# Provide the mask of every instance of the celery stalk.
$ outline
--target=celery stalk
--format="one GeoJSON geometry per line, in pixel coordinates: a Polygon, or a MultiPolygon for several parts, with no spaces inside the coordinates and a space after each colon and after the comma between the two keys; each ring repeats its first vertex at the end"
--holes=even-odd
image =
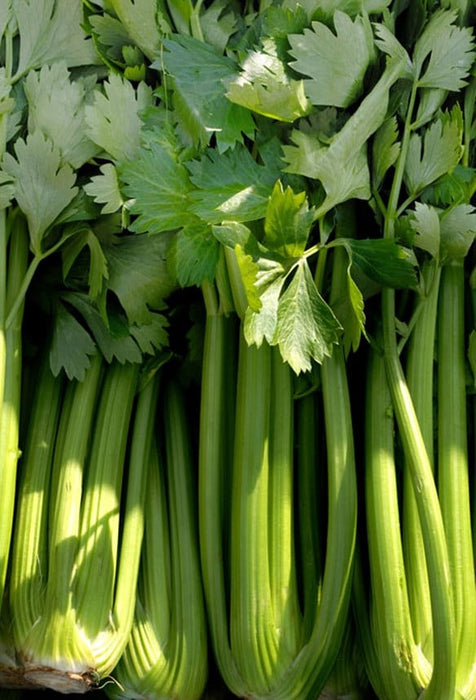
{"type": "Polygon", "coordinates": [[[438,483],[440,500],[448,546],[455,615],[457,659],[457,689],[461,696],[467,700],[476,698],[476,653],[475,641],[476,595],[472,541],[466,403],[464,312],[464,263],[460,260],[446,264],[442,271],[438,334],[438,483]]]}
{"type": "Polygon", "coordinates": [[[28,249],[28,238],[24,220],[20,217],[13,214],[7,217],[2,214],[0,234],[0,265],[4,273],[0,304],[0,396],[1,400],[0,419],[0,601],[3,597],[8,564],[13,524],[18,459],[20,455],[19,440],[22,355],[21,327],[23,314],[23,303],[19,307],[12,322],[7,328],[6,319],[26,272],[28,249]]]}
{"type": "Polygon", "coordinates": [[[190,435],[182,391],[176,385],[169,385],[164,391],[158,414],[152,406],[146,422],[150,427],[146,441],[148,472],[148,484],[145,510],[146,534],[141,554],[140,587],[130,640],[114,674],[118,684],[108,686],[109,694],[114,697],[156,698],[179,697],[185,700],[197,700],[202,694],[207,675],[207,654],[206,631],[196,532],[196,514],[192,494],[194,486],[194,468],[190,446],[190,435]],[[156,439],[163,439],[164,449],[160,459],[156,439]]]}
{"type": "MultiPolygon", "coordinates": [[[[441,271],[439,265],[434,272],[434,277],[427,282],[430,286],[427,297],[419,300],[416,311],[419,315],[411,334],[406,369],[407,382],[418,418],[430,462],[434,469],[433,445],[434,437],[433,413],[434,399],[434,356],[439,283],[441,271]]],[[[431,662],[433,640],[431,603],[423,537],[420,522],[410,467],[407,461],[404,468],[403,525],[403,531],[406,571],[413,630],[417,642],[426,656],[431,662]]],[[[434,267],[430,265],[425,271],[431,271],[434,267]]]]}
{"type": "Polygon", "coordinates": [[[420,667],[420,653],[413,634],[401,537],[401,528],[394,448],[394,429],[390,395],[386,378],[384,361],[374,349],[370,354],[367,376],[366,419],[366,468],[365,479],[367,526],[371,588],[371,604],[372,643],[375,650],[380,688],[384,689],[383,695],[388,698],[413,700],[418,697],[419,690],[427,685],[431,669],[428,664],[423,673],[420,667]]]}
{"type": "Polygon", "coordinates": [[[272,681],[277,668],[278,642],[273,617],[269,563],[268,515],[269,461],[269,409],[271,397],[271,350],[269,346],[248,347],[240,332],[240,348],[236,400],[236,425],[234,442],[233,481],[232,491],[230,636],[233,654],[241,674],[247,681],[249,692],[263,696],[270,692],[272,681]]]}
{"type": "Polygon", "coordinates": [[[246,685],[236,665],[229,640],[227,578],[224,573],[228,568],[228,543],[225,535],[228,510],[226,494],[226,482],[231,480],[231,454],[233,434],[228,425],[230,414],[233,410],[235,378],[227,382],[228,371],[233,364],[233,353],[236,343],[236,327],[233,320],[210,308],[206,321],[202,366],[199,447],[199,524],[201,561],[204,592],[207,609],[209,630],[216,661],[221,674],[231,691],[239,696],[246,693],[246,685]]]}

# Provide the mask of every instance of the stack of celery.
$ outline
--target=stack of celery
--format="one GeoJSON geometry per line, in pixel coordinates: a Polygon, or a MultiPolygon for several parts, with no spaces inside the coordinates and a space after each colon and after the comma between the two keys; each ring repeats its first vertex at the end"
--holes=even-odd
{"type": "Polygon", "coordinates": [[[112,698],[199,700],[216,684],[232,696],[289,700],[375,697],[384,700],[476,700],[475,474],[476,298],[475,236],[476,146],[476,5],[466,0],[3,0],[0,13],[0,688],[78,693],[101,689],[112,698]]]}

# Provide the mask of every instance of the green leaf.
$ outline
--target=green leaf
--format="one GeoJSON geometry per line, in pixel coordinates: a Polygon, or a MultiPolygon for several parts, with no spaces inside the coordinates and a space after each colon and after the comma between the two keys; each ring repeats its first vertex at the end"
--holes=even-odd
{"type": "Polygon", "coordinates": [[[95,354],[96,350],[95,344],[89,333],[84,328],[65,308],[62,303],[58,303],[53,324],[53,333],[50,348],[49,359],[51,371],[57,377],[63,369],[69,380],[74,380],[82,381],[90,364],[90,357],[95,354]]]}
{"type": "Polygon", "coordinates": [[[400,152],[401,143],[398,140],[398,127],[396,117],[389,117],[378,130],[375,135],[372,148],[372,176],[374,189],[378,190],[387,172],[395,163],[400,152]]]}
{"type": "Polygon", "coordinates": [[[408,251],[391,239],[346,239],[340,238],[333,241],[328,247],[343,245],[348,252],[353,265],[357,266],[371,279],[386,287],[395,288],[416,288],[417,282],[414,259],[408,251]]]}
{"type": "Polygon", "coordinates": [[[130,332],[140,349],[142,353],[154,355],[156,351],[161,349],[168,344],[168,335],[167,331],[168,325],[167,319],[162,314],[152,313],[149,318],[149,323],[138,326],[133,324],[130,328],[130,332]]]}
{"type": "Polygon", "coordinates": [[[197,190],[190,193],[192,203],[191,210],[208,223],[217,224],[229,220],[244,222],[264,218],[270,193],[279,172],[260,165],[254,160],[246,148],[239,146],[221,155],[212,148],[199,160],[190,161],[187,165],[192,183],[196,186],[197,190]]]}
{"type": "Polygon", "coordinates": [[[346,283],[343,287],[340,294],[337,295],[332,305],[333,310],[343,329],[342,343],[346,354],[352,349],[355,353],[359,346],[362,334],[366,337],[365,326],[364,300],[362,292],[352,276],[352,260],[349,258],[346,274],[346,283]]]}
{"type": "Polygon", "coordinates": [[[283,188],[281,181],[277,181],[274,187],[269,200],[264,225],[265,235],[263,241],[265,247],[285,257],[295,258],[301,256],[304,252],[314,217],[314,212],[309,208],[305,192],[295,194],[290,187],[283,188]]]}
{"type": "Polygon", "coordinates": [[[396,80],[402,76],[404,69],[404,63],[391,61],[387,65],[379,80],[338,132],[332,139],[328,147],[322,146],[318,136],[294,130],[291,137],[296,146],[283,146],[284,158],[288,165],[285,171],[304,175],[321,181],[326,191],[327,196],[315,215],[322,216],[337,204],[353,197],[366,199],[370,197],[369,174],[366,147],[367,141],[383,122],[386,116],[388,106],[389,90],[396,80]]]}
{"type": "Polygon", "coordinates": [[[416,133],[411,135],[405,166],[404,179],[411,196],[415,196],[426,187],[442,176],[452,171],[458,163],[462,155],[462,117],[460,108],[456,105],[449,113],[445,113],[426,129],[423,136],[416,133]]]}
{"type": "Polygon", "coordinates": [[[92,298],[97,298],[103,289],[104,282],[108,277],[108,267],[106,258],[103,249],[99,240],[92,229],[88,227],[80,230],[75,235],[70,237],[63,245],[61,250],[63,265],[63,277],[66,279],[74,263],[85,247],[88,247],[90,258],[88,287],[89,285],[89,293],[92,298]]]}
{"type": "MultiPolygon", "coordinates": [[[[131,334],[126,322],[118,316],[110,316],[108,326],[96,306],[86,294],[68,292],[62,295],[63,300],[72,306],[81,316],[89,329],[106,361],[110,362],[115,359],[122,363],[127,362],[141,363],[142,357],[140,349],[131,334]]],[[[66,352],[67,346],[62,350],[66,352]]],[[[63,362],[67,362],[66,357],[63,362]]]]}
{"type": "Polygon", "coordinates": [[[325,357],[332,355],[332,345],[338,343],[340,326],[333,312],[320,295],[316,287],[306,260],[302,259],[298,265],[295,274],[279,300],[276,329],[273,344],[278,345],[284,361],[288,362],[296,374],[311,370],[311,359],[321,364],[325,357]]]}
{"type": "Polygon", "coordinates": [[[222,53],[226,50],[229,39],[236,30],[238,25],[238,18],[236,14],[233,10],[229,10],[229,5],[228,0],[214,0],[201,14],[199,19],[204,38],[207,43],[213,46],[222,53]]]}
{"type": "Polygon", "coordinates": [[[94,91],[93,103],[86,107],[85,115],[88,128],[87,132],[90,139],[94,142],[117,162],[122,162],[136,157],[141,141],[141,130],[142,124],[141,113],[153,103],[152,90],[142,81],[135,90],[130,82],[115,73],[110,73],[108,80],[104,82],[104,93],[98,90],[94,91]]]}
{"type": "Polygon", "coordinates": [[[84,185],[84,190],[96,203],[104,205],[101,210],[101,214],[110,214],[114,213],[124,205],[124,201],[120,189],[116,167],[110,163],[104,163],[99,169],[101,174],[91,177],[90,181],[84,185]]]}
{"type": "Polygon", "coordinates": [[[337,10],[334,15],[335,34],[325,24],[318,22],[312,22],[312,29],[305,29],[303,34],[290,34],[289,39],[291,47],[290,54],[295,58],[289,65],[298,72],[309,77],[304,83],[306,93],[310,101],[315,105],[346,107],[353,103],[362,93],[363,79],[373,55],[373,42],[368,24],[359,15],[354,21],[346,14],[337,10]]]}
{"type": "Polygon", "coordinates": [[[270,118],[286,122],[292,122],[309,113],[311,106],[305,95],[303,81],[293,79],[288,75],[285,65],[279,57],[275,41],[269,37],[263,41],[263,49],[250,51],[241,66],[242,70],[240,74],[229,86],[227,94],[229,100],[246,108],[270,118]]]}
{"type": "Polygon", "coordinates": [[[380,50],[394,60],[400,63],[404,66],[403,77],[413,80],[415,70],[409,55],[404,47],[398,40],[394,34],[382,22],[373,24],[376,36],[375,43],[380,50]]]}
{"type": "Polygon", "coordinates": [[[177,229],[189,223],[191,217],[189,209],[189,194],[191,187],[188,171],[180,161],[180,153],[169,134],[163,133],[161,138],[156,139],[140,149],[135,160],[123,163],[119,168],[119,179],[123,183],[122,192],[131,200],[127,205],[132,214],[137,214],[137,218],[131,224],[131,230],[141,233],[145,232],[156,233],[177,229]]]}
{"type": "MultiPolygon", "coordinates": [[[[250,304],[245,313],[244,322],[244,335],[248,344],[254,344],[259,347],[265,339],[267,343],[272,343],[275,336],[278,318],[279,301],[286,278],[280,264],[269,260],[267,266],[263,264],[259,266],[253,286],[256,295],[260,306],[250,304]]],[[[251,301],[248,293],[247,298],[251,301]]]]}
{"type": "Polygon", "coordinates": [[[326,191],[326,199],[318,210],[324,213],[340,203],[353,198],[370,199],[370,176],[368,167],[367,152],[364,145],[357,152],[353,148],[346,153],[336,153],[337,158],[333,157],[332,146],[324,147],[315,136],[299,131],[294,131],[291,138],[295,146],[283,146],[284,158],[287,163],[286,172],[298,174],[320,181],[326,191]],[[339,155],[343,160],[338,159],[339,155]]]}
{"type": "Polygon", "coordinates": [[[450,10],[443,10],[433,14],[420,37],[416,43],[413,56],[419,77],[418,84],[421,87],[439,88],[452,91],[459,91],[465,84],[475,57],[474,41],[470,27],[456,27],[457,12],[450,10]]]}
{"type": "Polygon", "coordinates": [[[445,208],[455,204],[469,202],[476,191],[476,169],[464,166],[459,163],[451,172],[445,175],[437,181],[430,187],[426,188],[422,195],[422,200],[433,205],[445,208]]]}
{"type": "Polygon", "coordinates": [[[159,28],[158,11],[158,5],[157,0],[108,0],[108,4],[120,20],[128,34],[133,41],[143,52],[151,61],[156,57],[160,49],[161,35],[159,28]]]}
{"type": "Polygon", "coordinates": [[[415,245],[429,253],[434,258],[438,259],[440,246],[440,221],[437,210],[435,208],[422,203],[415,202],[415,211],[410,214],[410,225],[417,235],[414,241],[415,245]]]}
{"type": "Polygon", "coordinates": [[[12,200],[15,195],[15,181],[14,177],[5,172],[0,170],[0,210],[7,208],[10,204],[12,200]]]}
{"type": "Polygon", "coordinates": [[[181,286],[199,285],[206,279],[213,280],[219,255],[219,244],[210,227],[206,223],[196,219],[180,230],[173,239],[169,252],[169,264],[181,286]]]}
{"type": "MultiPolygon", "coordinates": [[[[165,50],[163,61],[166,71],[173,79],[174,107],[180,127],[184,130],[192,144],[199,146],[208,144],[212,135],[215,135],[218,151],[223,152],[237,143],[243,143],[243,135],[252,136],[255,128],[254,122],[248,110],[232,103],[225,97],[229,83],[236,77],[237,69],[235,63],[229,58],[220,54],[215,48],[192,37],[175,35],[174,39],[164,41],[165,50]]],[[[157,61],[151,65],[161,71],[163,65],[157,61]]]]}
{"type": "Polygon", "coordinates": [[[113,245],[104,248],[109,270],[108,287],[117,297],[127,316],[129,323],[138,325],[150,323],[150,310],[161,310],[164,306],[165,300],[176,286],[174,281],[169,272],[167,258],[167,252],[171,239],[171,235],[151,236],[145,235],[125,236],[115,240],[113,245]]]}
{"type": "Polygon", "coordinates": [[[27,217],[32,251],[37,255],[42,255],[42,237],[79,191],[74,185],[75,175],[70,165],[62,163],[61,154],[54,146],[39,130],[27,136],[26,141],[18,138],[14,147],[16,159],[9,153],[4,154],[3,170],[15,179],[15,197],[19,206],[27,217]]]}
{"type": "Polygon", "coordinates": [[[28,70],[39,68],[45,64],[49,64],[59,61],[64,61],[68,67],[84,66],[98,63],[98,58],[91,39],[86,37],[81,25],[82,17],[82,5],[76,0],[13,0],[12,7],[17,20],[20,36],[17,75],[24,75],[28,70]]]}
{"type": "Polygon", "coordinates": [[[446,262],[450,260],[460,260],[464,259],[475,240],[476,232],[476,209],[472,206],[468,204],[461,204],[451,209],[441,217],[441,259],[446,262]]]}
{"type": "Polygon", "coordinates": [[[99,149],[86,135],[85,114],[85,105],[95,81],[95,75],[89,80],[82,79],[72,80],[66,64],[62,61],[49,66],[45,64],[39,72],[31,71],[24,80],[24,89],[28,104],[28,129],[30,133],[38,129],[47,137],[61,153],[63,161],[68,163],[74,168],[78,168],[97,154],[99,149]]]}

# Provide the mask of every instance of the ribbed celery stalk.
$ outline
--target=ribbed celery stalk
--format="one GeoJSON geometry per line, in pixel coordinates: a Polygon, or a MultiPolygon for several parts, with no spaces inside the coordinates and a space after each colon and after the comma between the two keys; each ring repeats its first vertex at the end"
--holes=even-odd
{"type": "MultiPolygon", "coordinates": [[[[395,289],[383,288],[381,297],[382,309],[383,346],[389,386],[396,418],[402,441],[403,449],[412,478],[427,563],[432,616],[433,638],[433,673],[428,686],[424,691],[426,700],[452,698],[455,692],[456,674],[456,659],[455,634],[449,560],[442,515],[431,463],[399,355],[396,334],[396,322],[395,289]]],[[[392,240],[395,236],[395,224],[397,217],[406,161],[413,127],[412,122],[418,91],[418,82],[415,78],[410,94],[401,144],[384,220],[384,238],[392,240]]]]}
{"type": "Polygon", "coordinates": [[[2,274],[0,299],[0,472],[0,601],[3,595],[9,558],[13,522],[18,459],[20,455],[19,443],[22,353],[21,327],[23,314],[23,304],[20,305],[11,322],[7,328],[6,320],[25,276],[28,252],[28,237],[25,223],[22,217],[11,212],[7,215],[0,211],[0,270],[2,274]]]}
{"type": "MultiPolygon", "coordinates": [[[[30,561],[18,561],[11,598],[17,652],[25,667],[24,677],[40,686],[67,692],[84,692],[113,670],[127,642],[133,615],[142,531],[140,525],[144,489],[145,467],[132,448],[126,459],[138,372],[137,365],[104,365],[98,355],[93,359],[84,382],[69,382],[62,409],[61,420],[56,440],[49,499],[44,505],[49,509],[48,552],[42,567],[42,585],[38,603],[31,614],[37,619],[25,619],[21,590],[34,564],[30,561]]],[[[22,543],[19,538],[15,545],[18,552],[22,552],[22,543]]],[[[42,516],[38,508],[38,528],[42,516]]],[[[142,422],[143,415],[136,420],[142,422]]]]}
{"type": "Polygon", "coordinates": [[[457,662],[457,689],[461,697],[467,700],[476,699],[476,597],[471,522],[466,401],[465,332],[464,328],[465,276],[463,260],[453,260],[443,267],[439,305],[438,352],[438,488],[448,546],[455,613],[457,662]]]}
{"type": "Polygon", "coordinates": [[[228,551],[227,524],[229,514],[228,485],[231,479],[233,428],[230,424],[230,418],[234,413],[236,379],[234,372],[237,337],[235,319],[226,317],[219,307],[214,291],[207,284],[204,295],[207,312],[204,341],[202,366],[199,445],[199,521],[200,549],[203,585],[212,645],[218,667],[223,678],[230,690],[239,697],[245,695],[246,685],[238,670],[230,647],[228,611],[229,603],[227,574],[229,559],[228,551]]]}
{"type": "MultiPolygon", "coordinates": [[[[430,462],[434,470],[434,380],[434,362],[437,310],[441,268],[430,263],[424,270],[424,278],[428,288],[427,296],[418,300],[416,308],[417,319],[410,337],[406,367],[407,381],[430,462]]],[[[413,631],[416,642],[431,662],[433,654],[433,640],[431,602],[424,544],[410,467],[407,461],[404,468],[403,516],[402,524],[406,572],[413,631]]]]}
{"type": "Polygon", "coordinates": [[[17,653],[24,665],[26,678],[39,685],[67,691],[80,690],[83,685],[82,672],[93,668],[93,660],[83,636],[77,626],[76,609],[72,601],[72,582],[74,575],[74,562],[78,545],[78,535],[83,475],[101,379],[101,360],[96,356],[82,384],[75,381],[69,384],[61,409],[61,420],[56,438],[53,463],[46,465],[42,473],[42,483],[36,485],[44,494],[40,507],[34,513],[28,514],[29,499],[22,497],[33,477],[36,465],[34,459],[26,463],[20,493],[18,521],[20,525],[15,541],[15,552],[21,559],[15,559],[13,585],[10,598],[13,617],[14,634],[17,653]],[[35,531],[49,520],[46,530],[48,534],[47,553],[32,548],[27,544],[32,534],[21,525],[31,516],[36,516],[35,531]],[[35,605],[24,608],[23,590],[33,569],[39,564],[41,578],[38,584],[35,605]],[[28,559],[21,556],[24,550],[29,553],[28,559]],[[22,537],[28,538],[23,544],[22,537]]]}
{"type": "MultiPolygon", "coordinates": [[[[13,627],[16,641],[25,639],[42,614],[44,589],[44,576],[48,566],[48,498],[50,486],[53,456],[56,440],[60,409],[65,406],[62,401],[63,393],[63,382],[52,375],[46,356],[42,362],[41,368],[36,379],[36,390],[33,397],[32,409],[26,427],[26,436],[18,489],[18,503],[13,540],[12,565],[9,583],[12,608],[15,612],[13,619],[13,627]]],[[[18,666],[18,673],[22,675],[22,667],[18,666]]]]}
{"type": "Polygon", "coordinates": [[[230,635],[233,654],[240,673],[246,679],[249,694],[255,696],[265,696],[271,691],[273,675],[277,672],[278,642],[273,617],[269,563],[269,540],[268,497],[270,463],[269,458],[269,430],[271,391],[271,348],[265,344],[259,348],[249,347],[240,333],[240,347],[236,399],[236,426],[235,430],[231,514],[231,564],[230,635]]]}
{"type": "Polygon", "coordinates": [[[193,499],[195,472],[191,449],[191,440],[183,393],[175,383],[165,387],[158,414],[152,409],[147,422],[151,428],[146,441],[149,469],[145,518],[146,534],[142,551],[138,601],[130,640],[114,674],[119,684],[108,686],[108,692],[114,697],[128,697],[153,699],[178,697],[187,700],[198,700],[202,695],[207,676],[207,647],[205,617],[200,573],[196,518],[197,514],[193,499]],[[164,445],[159,458],[156,438],[164,438],[164,445]]]}
{"type": "Polygon", "coordinates": [[[375,687],[380,696],[393,700],[416,700],[422,687],[426,686],[432,668],[426,668],[427,676],[421,676],[419,656],[421,652],[414,640],[408,595],[407,578],[403,555],[397,474],[394,452],[394,419],[386,376],[384,360],[375,349],[370,351],[367,373],[366,408],[365,493],[370,579],[370,600],[369,605],[371,624],[370,640],[376,662],[374,671],[379,679],[375,687]]]}

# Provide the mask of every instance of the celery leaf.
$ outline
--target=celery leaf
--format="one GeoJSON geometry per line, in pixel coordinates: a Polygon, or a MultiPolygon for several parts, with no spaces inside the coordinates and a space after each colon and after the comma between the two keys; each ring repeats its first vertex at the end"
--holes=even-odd
{"type": "Polygon", "coordinates": [[[334,15],[335,34],[322,22],[312,22],[312,29],[305,29],[303,34],[290,34],[289,39],[291,47],[290,54],[295,60],[290,62],[290,66],[299,73],[309,77],[304,82],[306,94],[313,105],[346,107],[353,103],[362,93],[363,79],[372,57],[373,41],[367,26],[359,15],[353,22],[349,15],[337,10],[334,15]]]}
{"type": "Polygon", "coordinates": [[[167,257],[167,250],[170,243],[170,236],[165,235],[157,236],[141,235],[125,236],[115,240],[113,245],[105,246],[105,253],[108,265],[109,274],[107,286],[117,297],[126,314],[130,324],[147,324],[150,320],[150,311],[163,309],[166,298],[176,286],[168,268],[167,257]]]}
{"type": "Polygon", "coordinates": [[[130,82],[112,72],[104,83],[104,92],[95,91],[92,104],[86,107],[85,114],[88,137],[116,161],[121,162],[132,158],[137,154],[141,140],[141,129],[142,125],[141,112],[152,104],[152,90],[141,81],[135,90],[130,82]]]}
{"type": "Polygon", "coordinates": [[[415,261],[411,254],[393,239],[350,239],[338,238],[329,246],[344,246],[349,254],[352,264],[357,266],[371,279],[386,287],[395,288],[415,288],[417,284],[415,261]]]}
{"type": "Polygon", "coordinates": [[[428,127],[423,134],[413,133],[410,140],[405,166],[404,179],[410,194],[414,196],[442,176],[452,171],[458,163],[462,155],[462,119],[460,107],[455,106],[450,113],[445,113],[428,127]]]}
{"type": "Polygon", "coordinates": [[[263,42],[263,49],[249,52],[242,64],[242,70],[238,77],[230,84],[227,94],[228,99],[253,111],[271,118],[286,122],[292,122],[310,112],[310,105],[304,92],[304,84],[302,80],[295,80],[288,75],[284,64],[279,57],[275,41],[267,37],[263,42]]]}
{"type": "Polygon", "coordinates": [[[59,302],[56,307],[53,325],[53,331],[49,355],[50,368],[54,375],[58,376],[62,369],[66,372],[68,379],[82,381],[90,364],[90,357],[95,354],[96,350],[95,344],[89,333],[73,315],[67,311],[63,304],[59,302]]]}
{"type": "Polygon", "coordinates": [[[59,61],[63,61],[70,67],[89,65],[98,63],[98,58],[91,39],[87,38],[81,26],[82,14],[81,4],[75,0],[13,0],[12,7],[17,20],[20,37],[17,74],[22,75],[31,69],[40,68],[42,65],[59,61]]]}
{"type": "Polygon", "coordinates": [[[222,155],[211,148],[201,159],[191,161],[187,164],[190,174],[190,178],[196,189],[189,194],[192,201],[191,210],[196,214],[209,223],[216,224],[229,220],[243,222],[257,220],[265,216],[269,196],[275,181],[279,175],[279,171],[259,165],[244,146],[238,146],[222,155]]]}
{"type": "Polygon", "coordinates": [[[264,246],[284,257],[300,257],[304,252],[313,221],[314,212],[309,208],[305,193],[295,194],[290,187],[284,189],[281,181],[277,181],[269,198],[264,225],[265,235],[263,241],[264,246]]]}
{"type": "Polygon", "coordinates": [[[26,137],[26,141],[20,138],[15,143],[14,147],[16,158],[9,153],[4,154],[3,170],[15,179],[15,197],[19,206],[26,216],[28,223],[32,251],[37,255],[42,255],[42,239],[45,233],[78,192],[78,188],[74,186],[76,177],[70,165],[62,162],[61,154],[47,138],[38,130],[26,137]]]}
{"type": "Polygon", "coordinates": [[[423,87],[439,88],[452,91],[458,91],[464,86],[475,57],[474,42],[470,27],[461,27],[454,25],[458,14],[452,10],[443,10],[433,14],[416,44],[413,55],[419,77],[418,86],[423,87]]]}
{"type": "Polygon", "coordinates": [[[168,254],[169,264],[181,286],[200,285],[206,278],[213,280],[219,254],[219,245],[209,225],[197,218],[192,220],[177,233],[172,242],[168,254]]]}
{"type": "Polygon", "coordinates": [[[69,163],[74,168],[78,168],[98,153],[99,149],[86,135],[85,108],[90,91],[95,81],[82,79],[73,80],[65,63],[61,61],[50,66],[46,65],[39,71],[30,71],[24,82],[24,89],[28,104],[28,129],[30,134],[39,128],[61,153],[63,161],[69,163]]]}
{"type": "Polygon", "coordinates": [[[243,135],[252,136],[256,127],[249,111],[241,106],[233,104],[225,96],[229,83],[236,77],[237,67],[229,57],[224,56],[213,47],[195,38],[176,34],[173,39],[164,40],[165,51],[162,59],[151,64],[160,71],[164,68],[171,77],[173,85],[173,104],[181,129],[193,145],[207,145],[214,133],[219,153],[223,152],[237,143],[243,143],[243,135]]]}
{"type": "Polygon", "coordinates": [[[124,201],[120,189],[116,167],[111,163],[106,163],[99,167],[100,174],[91,177],[90,181],[84,185],[85,192],[98,204],[102,204],[101,213],[106,214],[114,213],[124,205],[124,201]]]}
{"type": "Polygon", "coordinates": [[[332,346],[338,342],[339,338],[340,324],[330,308],[320,295],[316,287],[306,259],[302,259],[299,263],[293,277],[288,286],[279,298],[276,329],[272,344],[278,345],[284,361],[288,362],[296,374],[311,370],[311,359],[321,364],[326,356],[330,356],[332,352],[332,346]]]}
{"type": "Polygon", "coordinates": [[[452,208],[441,217],[441,257],[443,261],[454,260],[462,260],[467,254],[476,237],[476,209],[469,204],[461,204],[452,208]]]}
{"type": "Polygon", "coordinates": [[[161,34],[159,27],[158,10],[158,5],[157,0],[114,0],[110,3],[115,14],[120,20],[131,39],[141,50],[151,60],[156,57],[160,50],[161,34]]]}
{"type": "Polygon", "coordinates": [[[158,233],[179,228],[188,223],[190,219],[189,204],[189,193],[191,186],[188,173],[168,135],[164,133],[161,137],[150,141],[147,146],[142,147],[134,160],[123,163],[119,168],[119,178],[122,183],[122,193],[131,200],[127,205],[131,213],[138,215],[131,224],[131,230],[141,233],[145,232],[158,233]]]}
{"type": "Polygon", "coordinates": [[[438,258],[440,246],[440,222],[437,210],[433,207],[423,203],[415,202],[415,211],[410,214],[410,224],[416,235],[414,242],[416,246],[428,252],[433,258],[438,258]]]}

